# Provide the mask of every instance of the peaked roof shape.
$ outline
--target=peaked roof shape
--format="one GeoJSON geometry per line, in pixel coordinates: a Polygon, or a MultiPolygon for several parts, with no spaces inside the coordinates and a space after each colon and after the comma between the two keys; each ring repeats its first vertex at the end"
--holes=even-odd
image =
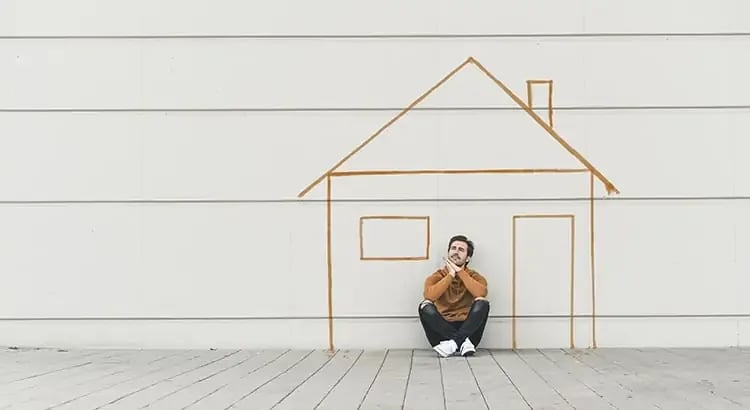
{"type": "Polygon", "coordinates": [[[540,117],[518,96],[490,72],[478,61],[470,56],[461,64],[455,68],[429,89],[411,103],[343,158],[299,193],[298,197],[303,197],[324,179],[331,174],[393,124],[461,70],[470,64],[474,65],[497,85],[521,108],[553,138],[601,181],[609,194],[619,192],[612,182],[607,179],[601,172],[566,141],[540,117]]]}

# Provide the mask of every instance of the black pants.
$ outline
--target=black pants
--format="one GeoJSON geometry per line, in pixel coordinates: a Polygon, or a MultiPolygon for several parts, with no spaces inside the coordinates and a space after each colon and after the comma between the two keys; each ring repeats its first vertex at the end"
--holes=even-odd
{"type": "Polygon", "coordinates": [[[439,312],[433,303],[424,303],[420,304],[419,313],[419,317],[430,345],[434,347],[444,340],[454,340],[459,347],[467,337],[468,337],[475,347],[479,345],[482,337],[489,314],[489,310],[490,306],[488,301],[480,299],[473,302],[470,309],[466,320],[451,322],[446,320],[439,312]]]}

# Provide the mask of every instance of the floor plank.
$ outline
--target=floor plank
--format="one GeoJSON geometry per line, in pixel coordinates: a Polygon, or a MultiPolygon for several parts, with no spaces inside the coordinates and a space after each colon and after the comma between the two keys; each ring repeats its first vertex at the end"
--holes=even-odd
{"type": "Polygon", "coordinates": [[[139,389],[117,398],[101,407],[108,410],[133,409],[142,408],[156,402],[157,400],[184,389],[198,382],[214,376],[245,362],[255,355],[252,351],[235,351],[223,356],[220,359],[195,368],[178,376],[158,381],[146,387],[139,389]]]}
{"type": "Polygon", "coordinates": [[[328,393],[347,373],[361,356],[363,352],[362,350],[346,350],[342,351],[337,351],[335,356],[320,371],[315,374],[301,386],[295,390],[285,398],[274,408],[278,410],[308,408],[312,407],[311,403],[316,404],[321,402],[328,393]]]}
{"type": "Polygon", "coordinates": [[[750,349],[727,349],[726,354],[720,355],[715,354],[715,349],[686,349],[663,349],[665,355],[670,355],[679,358],[674,364],[677,369],[687,369],[697,375],[700,379],[700,383],[704,385],[708,394],[716,395],[732,403],[730,408],[750,408],[750,379],[746,370],[750,367],[750,349]]]}
{"type": "Polygon", "coordinates": [[[487,409],[487,404],[485,399],[469,366],[467,358],[459,357],[461,356],[442,361],[442,377],[445,394],[446,409],[450,410],[473,409],[487,409]]]}
{"type": "Polygon", "coordinates": [[[281,374],[250,394],[245,396],[237,402],[233,403],[232,408],[241,409],[269,409],[274,407],[290,395],[327,365],[332,358],[332,354],[326,351],[316,350],[301,360],[294,366],[281,374]]]}
{"type": "Polygon", "coordinates": [[[343,379],[339,380],[323,399],[315,408],[318,409],[343,409],[358,408],[361,404],[376,378],[381,370],[389,352],[386,350],[378,351],[365,351],[354,364],[343,379]]]}
{"type": "Polygon", "coordinates": [[[615,408],[612,404],[598,395],[587,385],[574,377],[570,377],[570,375],[567,371],[563,371],[541,350],[526,350],[519,354],[521,358],[536,373],[556,392],[562,397],[567,404],[574,408],[597,409],[610,410],[615,408]]]}
{"type": "Polygon", "coordinates": [[[377,375],[371,387],[364,398],[360,408],[365,409],[388,408],[401,408],[403,405],[406,388],[412,365],[413,350],[400,350],[389,350],[380,372],[377,375]]]}
{"type": "Polygon", "coordinates": [[[102,372],[94,372],[90,378],[86,378],[64,388],[46,385],[42,388],[29,391],[33,393],[22,399],[17,399],[14,403],[30,407],[37,406],[47,407],[62,404],[82,398],[99,390],[132,380],[142,376],[142,374],[161,370],[183,363],[191,359],[185,353],[175,352],[166,353],[157,351],[135,353],[128,358],[122,359],[121,367],[102,372]]]}
{"type": "Polygon", "coordinates": [[[0,349],[0,409],[168,409],[342,409],[402,408],[409,409],[542,409],[546,408],[627,409],[729,409],[750,408],[750,348],[682,349],[653,348],[635,349],[571,349],[479,350],[474,356],[441,358],[430,349],[339,350],[332,353],[322,350],[69,350],[49,348],[0,349]]]}
{"type": "Polygon", "coordinates": [[[250,356],[223,370],[207,376],[181,388],[161,396],[152,401],[149,407],[156,408],[186,408],[193,405],[202,399],[223,388],[234,381],[244,377],[272,363],[288,351],[272,350],[265,351],[254,351],[250,356]]]}
{"type": "Polygon", "coordinates": [[[187,407],[191,409],[224,409],[230,407],[287,372],[315,352],[312,350],[290,350],[256,371],[247,374],[225,385],[220,387],[195,403],[187,407]]]}
{"type": "Polygon", "coordinates": [[[670,390],[667,382],[656,374],[653,367],[654,363],[643,364],[638,358],[637,351],[629,349],[627,351],[618,349],[598,349],[590,356],[601,358],[619,368],[622,373],[622,383],[632,390],[642,395],[660,409],[687,408],[699,409],[703,407],[691,402],[678,391],[670,390]]]}
{"type": "Polygon", "coordinates": [[[664,382],[671,391],[677,392],[695,407],[699,406],[707,409],[742,408],[739,402],[730,400],[723,396],[715,394],[715,388],[709,379],[710,373],[705,372],[706,367],[699,369],[679,355],[675,355],[664,349],[650,348],[652,349],[636,349],[638,364],[649,367],[649,371],[653,373],[664,382]]]}
{"type": "MultiPolygon", "coordinates": [[[[64,372],[59,372],[42,377],[32,379],[28,379],[15,383],[6,384],[0,387],[0,401],[7,401],[18,403],[30,398],[33,393],[45,390],[67,390],[75,386],[95,380],[107,374],[122,368],[124,359],[125,361],[135,353],[127,352],[113,352],[112,354],[104,355],[96,361],[90,366],[79,366],[68,370],[64,372]]],[[[140,356],[147,357],[142,353],[138,353],[140,356]]]]}
{"type": "Polygon", "coordinates": [[[519,350],[518,352],[508,351],[496,351],[492,352],[492,356],[498,364],[513,382],[520,394],[529,404],[533,408],[548,408],[569,409],[573,407],[556,391],[519,356],[525,351],[519,350]]]}
{"type": "Polygon", "coordinates": [[[586,364],[578,357],[581,351],[577,350],[553,349],[547,349],[541,352],[562,371],[586,386],[603,400],[607,402],[610,407],[621,409],[631,409],[636,410],[657,408],[652,404],[635,394],[617,381],[611,374],[597,369],[586,364]]]}
{"type": "Polygon", "coordinates": [[[479,349],[475,356],[468,359],[469,366],[472,371],[481,392],[489,408],[520,409],[530,409],[531,407],[521,394],[505,372],[494,359],[491,352],[479,349]]]}
{"type": "Polygon", "coordinates": [[[106,385],[102,388],[97,385],[96,389],[82,396],[52,407],[58,409],[98,408],[115,402],[163,381],[172,379],[222,359],[227,356],[236,353],[231,351],[206,351],[198,353],[194,356],[173,365],[171,361],[163,367],[152,369],[144,373],[139,373],[124,380],[119,380],[115,383],[106,385]]]}
{"type": "Polygon", "coordinates": [[[406,389],[406,393],[404,403],[404,409],[422,409],[427,408],[436,409],[445,409],[445,404],[444,393],[441,374],[439,356],[432,350],[417,350],[413,354],[411,375],[406,389]]]}

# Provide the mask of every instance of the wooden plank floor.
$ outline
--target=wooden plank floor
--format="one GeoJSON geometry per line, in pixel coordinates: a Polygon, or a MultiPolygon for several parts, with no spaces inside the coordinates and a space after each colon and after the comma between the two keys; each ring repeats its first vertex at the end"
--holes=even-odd
{"type": "Polygon", "coordinates": [[[581,350],[553,349],[508,351],[480,349],[474,357],[439,358],[432,350],[339,350],[332,354],[319,350],[277,350],[261,351],[239,350],[69,350],[21,348],[0,348],[0,409],[392,409],[686,409],[731,409],[750,408],[750,348],[702,349],[612,349],[581,350]]]}

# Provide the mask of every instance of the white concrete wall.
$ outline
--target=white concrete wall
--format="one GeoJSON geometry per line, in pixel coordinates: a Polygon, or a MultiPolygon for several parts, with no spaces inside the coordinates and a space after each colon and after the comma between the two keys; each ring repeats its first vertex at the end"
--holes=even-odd
{"type": "MultiPolygon", "coordinates": [[[[597,182],[595,226],[596,314],[597,346],[721,346],[750,344],[750,303],[747,299],[750,237],[750,161],[750,107],[750,5],[746,1],[514,2],[385,1],[368,3],[344,1],[95,1],[5,0],[0,7],[0,345],[184,347],[328,347],[325,182],[299,200],[297,194],[458,64],[473,56],[524,99],[527,79],[553,79],[554,128],[622,191],[609,197],[597,182]]],[[[526,212],[576,213],[576,314],[591,315],[588,202],[586,174],[561,178],[455,176],[334,181],[334,199],[367,199],[333,205],[334,315],[356,315],[335,320],[335,347],[426,346],[415,316],[423,279],[436,267],[450,235],[460,231],[478,239],[475,265],[490,280],[493,311],[484,344],[489,347],[510,346],[510,217],[526,212]],[[431,215],[431,260],[366,263],[358,260],[358,216],[372,214],[431,215]]],[[[422,103],[423,107],[500,107],[504,110],[419,110],[396,124],[341,169],[578,167],[481,72],[471,65],[422,103]]],[[[550,313],[565,314],[564,225],[525,230],[525,261],[539,283],[519,285],[519,303],[532,310],[554,298],[550,313]],[[540,259],[540,249],[556,253],[540,259]]],[[[519,319],[519,347],[566,345],[566,320],[519,319]]],[[[576,345],[591,346],[590,318],[576,319],[576,345]]]]}

